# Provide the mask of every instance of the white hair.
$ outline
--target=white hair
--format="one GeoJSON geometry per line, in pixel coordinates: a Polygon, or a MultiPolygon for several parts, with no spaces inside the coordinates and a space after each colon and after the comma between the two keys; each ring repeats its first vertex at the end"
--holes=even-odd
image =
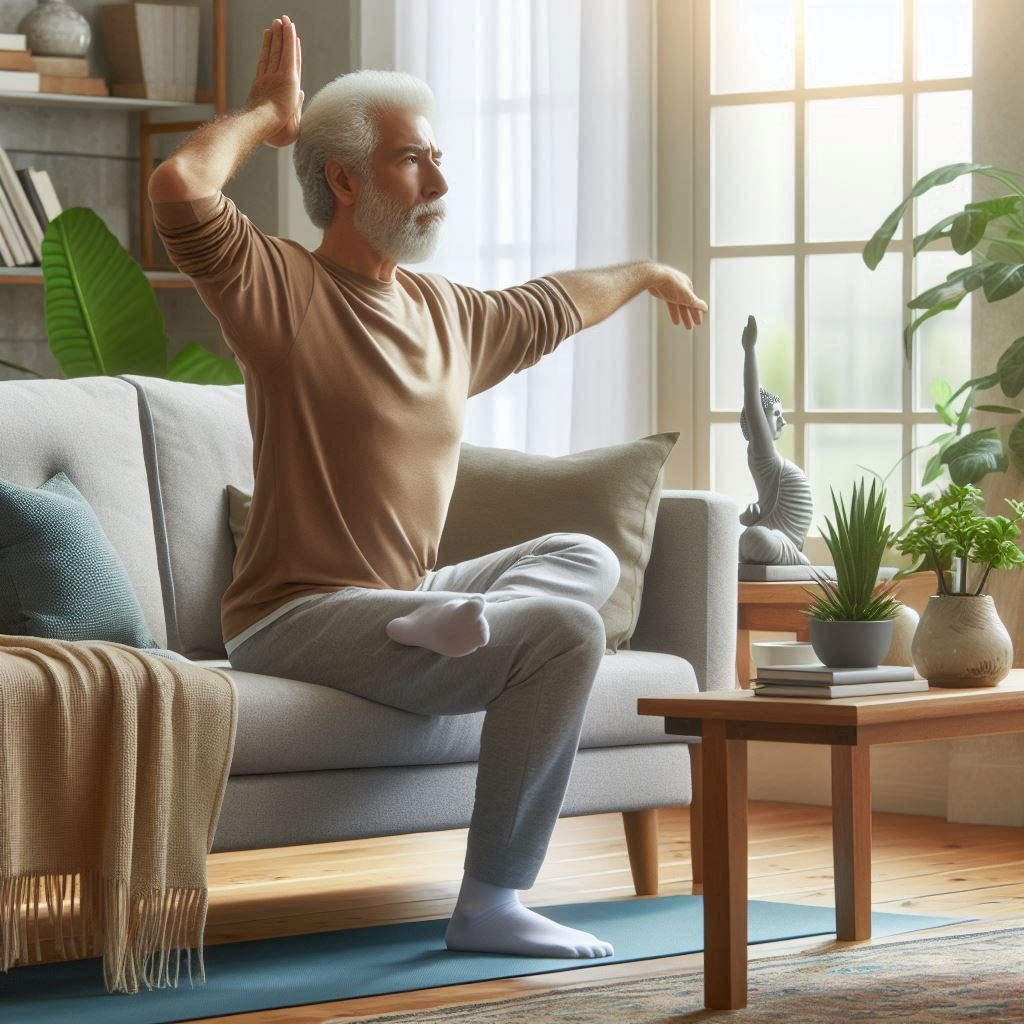
{"type": "Polygon", "coordinates": [[[306,212],[313,224],[322,230],[327,229],[333,214],[335,198],[325,176],[325,164],[330,158],[339,161],[347,171],[365,181],[370,178],[372,155],[381,138],[376,114],[386,110],[398,109],[431,118],[433,114],[433,92],[425,81],[405,72],[366,69],[339,76],[319,90],[302,113],[299,134],[293,149],[293,160],[306,212]]]}

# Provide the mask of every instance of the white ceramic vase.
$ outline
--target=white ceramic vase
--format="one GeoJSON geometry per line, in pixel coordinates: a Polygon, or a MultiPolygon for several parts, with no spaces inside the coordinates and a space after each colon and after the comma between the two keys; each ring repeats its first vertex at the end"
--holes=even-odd
{"type": "Polygon", "coordinates": [[[88,21],[64,0],[39,0],[38,4],[18,24],[17,31],[26,35],[26,44],[35,56],[54,56],[83,57],[87,54],[91,39],[91,30],[88,21]]]}
{"type": "Polygon", "coordinates": [[[1013,645],[1009,634],[999,617],[992,597],[988,595],[933,595],[929,599],[913,638],[912,647],[913,662],[918,672],[934,687],[961,688],[995,686],[1009,673],[1013,659],[1013,645]]]}

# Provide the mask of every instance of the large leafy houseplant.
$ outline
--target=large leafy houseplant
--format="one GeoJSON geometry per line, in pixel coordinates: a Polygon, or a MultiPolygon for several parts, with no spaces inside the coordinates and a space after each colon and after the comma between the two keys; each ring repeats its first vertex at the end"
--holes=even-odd
{"type": "MultiPolygon", "coordinates": [[[[241,384],[242,375],[234,361],[219,356],[194,343],[184,347],[168,364],[167,355],[168,341],[157,297],[145,273],[93,210],[71,206],[48,223],[42,242],[42,265],[46,327],[50,348],[65,377],[134,374],[205,384],[241,384]]],[[[44,375],[1,359],[4,366],[38,377],[44,375]]]]}
{"type": "MultiPolygon", "coordinates": [[[[971,263],[949,274],[945,281],[912,298],[907,307],[920,312],[904,329],[905,358],[911,359],[913,333],[926,321],[958,306],[967,295],[980,288],[989,303],[1000,301],[1024,289],[1024,181],[1019,174],[979,163],[959,163],[942,166],[920,178],[899,206],[892,211],[862,251],[864,262],[872,271],[878,266],[910,202],[935,187],[949,183],[966,174],[977,174],[997,180],[1009,189],[1008,194],[984,201],[967,203],[962,210],[952,212],[913,239],[913,256],[938,239],[948,239],[955,253],[972,255],[971,263]]],[[[1024,335],[1007,344],[993,371],[965,382],[955,390],[944,380],[935,381],[931,388],[936,410],[949,429],[921,448],[937,447],[926,466],[920,486],[931,484],[947,468],[955,485],[974,484],[989,472],[1006,470],[1009,462],[998,428],[992,427],[963,434],[973,409],[1019,417],[1008,433],[1009,453],[1017,469],[1024,473],[1024,409],[1002,404],[974,404],[975,392],[999,386],[1006,398],[1015,398],[1024,388],[1024,335]]]]}

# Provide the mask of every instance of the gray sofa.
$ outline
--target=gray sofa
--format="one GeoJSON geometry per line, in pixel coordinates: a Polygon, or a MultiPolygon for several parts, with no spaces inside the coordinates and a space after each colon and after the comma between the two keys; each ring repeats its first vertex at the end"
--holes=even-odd
{"type": "MultiPolygon", "coordinates": [[[[157,643],[194,661],[226,669],[235,680],[239,697],[238,738],[213,850],[250,849],[469,827],[483,713],[450,717],[419,716],[311,683],[230,669],[221,639],[220,598],[231,578],[234,549],[228,523],[225,484],[252,489],[252,453],[243,386],[207,386],[128,376],[0,382],[0,478],[34,488],[63,469],[89,502],[122,559],[157,643]],[[375,737],[384,733],[405,739],[386,746],[403,754],[383,761],[375,737]]],[[[657,891],[655,808],[691,802],[691,765],[686,738],[665,735],[662,720],[635,714],[637,698],[735,686],[737,506],[726,496],[696,491],[664,491],[661,498],[638,624],[628,649],[606,655],[594,684],[562,817],[622,811],[636,889],[644,895],[657,891]]]]}

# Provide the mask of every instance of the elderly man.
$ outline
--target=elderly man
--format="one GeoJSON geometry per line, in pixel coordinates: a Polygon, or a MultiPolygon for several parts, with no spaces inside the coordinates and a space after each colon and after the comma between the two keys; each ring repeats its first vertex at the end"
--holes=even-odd
{"type": "Polygon", "coordinates": [[[242,371],[253,438],[255,479],[250,519],[222,605],[222,628],[231,665],[319,683],[418,714],[447,715],[486,711],[463,881],[445,939],[450,949],[555,957],[603,957],[614,953],[610,944],[522,907],[516,890],[532,887],[564,800],[592,684],[606,647],[600,608],[618,584],[619,561],[607,545],[584,534],[551,534],[457,565],[436,567],[436,554],[457,469],[466,400],[535,363],[566,338],[603,319],[644,289],[667,303],[674,323],[698,326],[707,310],[684,274],[651,261],[548,275],[510,289],[481,291],[399,266],[430,258],[444,220],[446,184],[430,123],[433,96],[425,82],[403,73],[362,70],[325,85],[302,113],[301,49],[295,24],[285,15],[266,30],[246,109],[200,127],[154,172],[148,187],[155,223],[170,256],[218,320],[242,371]],[[220,190],[258,145],[291,145],[306,212],[325,234],[317,251],[262,233],[220,190]]]}

